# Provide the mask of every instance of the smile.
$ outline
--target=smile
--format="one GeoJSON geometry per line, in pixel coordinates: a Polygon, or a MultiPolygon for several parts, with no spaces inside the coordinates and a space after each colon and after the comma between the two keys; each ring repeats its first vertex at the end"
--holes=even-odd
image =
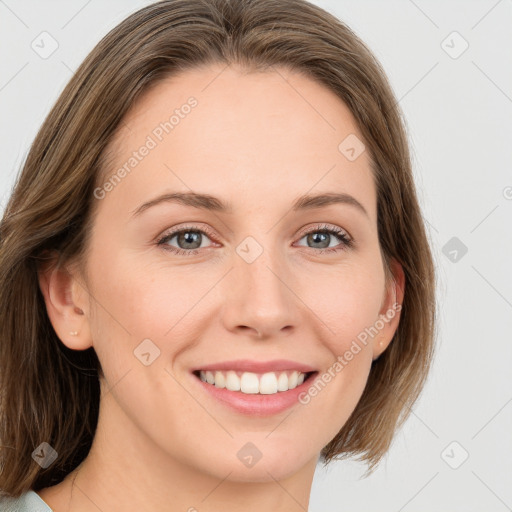
{"type": "Polygon", "coordinates": [[[202,381],[218,388],[246,394],[259,394],[270,395],[294,389],[302,384],[314,372],[288,371],[268,372],[264,373],[244,372],[232,370],[225,371],[219,370],[200,370],[193,373],[202,381]]]}
{"type": "Polygon", "coordinates": [[[248,358],[228,361],[205,363],[199,364],[189,371],[195,387],[211,401],[211,407],[227,408],[234,412],[252,417],[266,417],[281,413],[290,408],[298,405],[302,406],[298,398],[321,373],[313,366],[297,361],[280,359],[276,360],[260,361],[248,358]]]}

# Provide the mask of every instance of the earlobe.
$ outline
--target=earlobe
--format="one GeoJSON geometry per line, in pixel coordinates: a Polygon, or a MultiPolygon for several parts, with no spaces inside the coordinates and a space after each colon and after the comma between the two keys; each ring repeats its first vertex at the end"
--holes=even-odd
{"type": "Polygon", "coordinates": [[[383,305],[379,313],[379,318],[376,323],[379,333],[375,340],[373,348],[373,360],[376,360],[387,348],[390,344],[398,327],[400,318],[405,288],[405,275],[402,267],[396,260],[392,260],[391,265],[392,278],[387,282],[383,305]]]}
{"type": "Polygon", "coordinates": [[[39,268],[38,273],[39,285],[44,298],[48,315],[54,329],[60,340],[69,348],[75,350],[84,350],[92,346],[87,318],[84,312],[84,306],[81,302],[83,294],[74,293],[75,278],[65,269],[56,267],[52,260],[39,268]]]}

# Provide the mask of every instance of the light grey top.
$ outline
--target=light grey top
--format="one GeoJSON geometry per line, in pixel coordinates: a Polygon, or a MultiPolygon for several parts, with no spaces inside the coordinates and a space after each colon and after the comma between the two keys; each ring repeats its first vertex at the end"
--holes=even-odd
{"type": "Polygon", "coordinates": [[[51,508],[43,501],[34,490],[27,491],[17,498],[5,496],[0,497],[0,512],[53,512],[51,508]]]}

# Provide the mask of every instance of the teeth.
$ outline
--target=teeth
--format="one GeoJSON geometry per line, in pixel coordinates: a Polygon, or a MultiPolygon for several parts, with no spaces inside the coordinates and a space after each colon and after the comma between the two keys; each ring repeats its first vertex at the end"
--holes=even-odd
{"type": "Polygon", "coordinates": [[[305,374],[297,371],[285,372],[268,372],[264,374],[258,374],[250,372],[242,372],[229,371],[225,372],[221,371],[203,371],[201,370],[199,374],[201,381],[214,385],[219,388],[225,388],[231,391],[239,391],[245,394],[274,394],[292,389],[303,383],[305,378],[305,374]]]}
{"type": "Polygon", "coordinates": [[[228,371],[226,377],[226,387],[228,390],[235,391],[240,391],[241,387],[241,384],[240,379],[234,371],[228,371]]]}
{"type": "Polygon", "coordinates": [[[259,392],[262,394],[272,394],[277,393],[278,389],[276,373],[271,372],[263,374],[259,382],[259,392]]]}
{"type": "Polygon", "coordinates": [[[279,376],[278,380],[277,381],[277,387],[278,391],[287,391],[288,389],[288,378],[287,374],[283,372],[279,376]]]}
{"type": "Polygon", "coordinates": [[[242,374],[241,381],[241,392],[249,394],[254,394],[259,393],[259,380],[257,375],[253,373],[246,372],[242,374]]]}
{"type": "Polygon", "coordinates": [[[215,372],[214,381],[214,385],[217,387],[221,388],[225,388],[226,386],[226,380],[224,374],[221,372],[217,371],[215,372]]]}
{"type": "Polygon", "coordinates": [[[298,372],[293,372],[290,376],[288,380],[288,388],[290,389],[294,389],[297,385],[298,376],[298,372]]]}

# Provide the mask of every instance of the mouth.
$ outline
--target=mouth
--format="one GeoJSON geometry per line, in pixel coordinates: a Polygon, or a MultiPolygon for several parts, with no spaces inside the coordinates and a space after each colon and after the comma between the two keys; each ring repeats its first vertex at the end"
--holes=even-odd
{"type": "Polygon", "coordinates": [[[267,417],[281,413],[290,408],[301,404],[299,397],[311,386],[313,381],[319,376],[319,372],[315,367],[295,361],[282,359],[269,361],[259,361],[252,359],[239,359],[208,364],[204,364],[190,370],[190,374],[199,392],[204,393],[207,400],[212,400],[212,407],[227,408],[236,413],[253,417],[267,417]]]}
{"type": "Polygon", "coordinates": [[[301,386],[318,372],[314,371],[304,372],[297,370],[293,370],[271,371],[263,373],[258,373],[246,371],[211,369],[213,370],[196,370],[192,372],[194,376],[202,382],[217,388],[248,395],[274,395],[287,392],[301,386]]]}

